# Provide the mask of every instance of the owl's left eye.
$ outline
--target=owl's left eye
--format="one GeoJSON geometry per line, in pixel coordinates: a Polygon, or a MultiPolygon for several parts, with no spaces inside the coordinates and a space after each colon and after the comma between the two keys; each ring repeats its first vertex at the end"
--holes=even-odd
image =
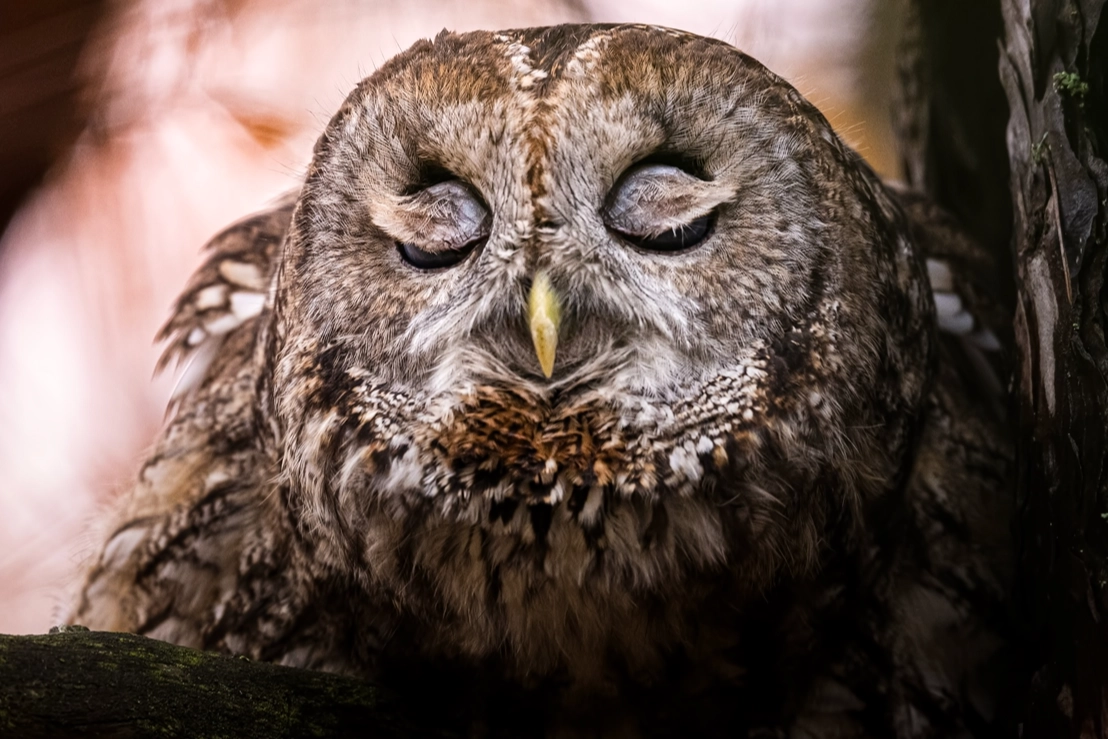
{"type": "Polygon", "coordinates": [[[682,225],[652,236],[640,236],[623,233],[624,238],[640,248],[655,251],[675,251],[690,248],[698,244],[706,238],[713,224],[714,216],[709,214],[682,225]]]}
{"type": "Polygon", "coordinates": [[[715,196],[713,183],[694,176],[679,167],[662,164],[643,164],[631,168],[619,180],[610,194],[603,215],[606,226],[624,240],[643,250],[659,252],[673,252],[688,249],[704,241],[709,235],[715,220],[715,207],[719,199],[715,196]]]}

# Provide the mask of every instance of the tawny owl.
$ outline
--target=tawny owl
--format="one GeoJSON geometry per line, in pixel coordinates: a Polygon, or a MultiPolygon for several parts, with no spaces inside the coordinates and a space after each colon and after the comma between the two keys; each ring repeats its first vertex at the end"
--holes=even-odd
{"type": "Polygon", "coordinates": [[[122,504],[74,609],[72,621],[291,665],[360,674],[470,709],[472,721],[511,733],[514,720],[545,728],[814,737],[950,737],[988,734],[996,722],[1004,673],[1010,451],[1000,417],[1000,320],[974,277],[988,267],[958,231],[922,200],[884,186],[793,87],[725,43],[657,27],[584,25],[438,36],[399,54],[358,86],[325,129],[300,193],[217,236],[164,331],[168,359],[188,362],[166,428],[122,504]]]}

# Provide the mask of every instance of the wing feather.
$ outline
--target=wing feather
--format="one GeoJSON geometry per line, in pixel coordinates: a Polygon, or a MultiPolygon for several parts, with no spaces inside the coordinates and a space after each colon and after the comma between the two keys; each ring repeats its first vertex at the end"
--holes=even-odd
{"type": "Polygon", "coordinates": [[[261,313],[266,304],[281,250],[298,193],[290,193],[279,200],[273,207],[230,226],[214,237],[204,248],[206,259],[192,277],[175,303],[170,317],[158,332],[156,340],[167,343],[155,370],[161,372],[169,365],[186,366],[172,395],[175,401],[192,391],[206,378],[208,368],[230,333],[261,313]]]}

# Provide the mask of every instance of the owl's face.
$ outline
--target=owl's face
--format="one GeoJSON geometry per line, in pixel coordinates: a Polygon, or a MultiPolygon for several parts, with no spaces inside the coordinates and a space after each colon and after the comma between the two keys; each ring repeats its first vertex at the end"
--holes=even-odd
{"type": "Polygon", "coordinates": [[[845,250],[843,241],[863,241],[841,227],[852,194],[828,185],[842,153],[829,130],[794,90],[727,46],[652,29],[576,29],[522,43],[514,34],[447,37],[415,46],[361,85],[330,126],[320,146],[297,221],[313,233],[297,245],[285,288],[320,340],[345,344],[351,361],[412,392],[446,392],[479,381],[525,383],[539,393],[599,382],[611,389],[664,397],[732,364],[754,341],[782,335],[811,309],[811,297],[824,288],[830,262],[847,263],[861,290],[874,291],[864,242],[845,250]],[[561,314],[550,377],[544,377],[530,326],[529,295],[537,275],[545,275],[561,314]],[[563,58],[541,60],[553,44],[563,58]]]}
{"type": "MultiPolygon", "coordinates": [[[[806,502],[820,474],[828,509],[842,509],[897,462],[910,428],[882,426],[891,414],[912,415],[927,379],[931,321],[923,271],[880,184],[793,88],[726,44],[668,30],[637,26],[571,26],[439,37],[396,56],[354,91],[322,137],[296,212],[279,279],[273,393],[291,480],[321,520],[358,519],[377,501],[398,497],[444,500],[440,513],[487,520],[491,505],[512,497],[549,506],[579,496],[566,515],[579,515],[596,496],[712,495],[746,509],[750,539],[778,525],[819,527],[819,504],[806,502]],[[828,473],[849,455],[867,462],[828,473]]],[[[710,542],[708,560],[731,545],[710,542]]]]}

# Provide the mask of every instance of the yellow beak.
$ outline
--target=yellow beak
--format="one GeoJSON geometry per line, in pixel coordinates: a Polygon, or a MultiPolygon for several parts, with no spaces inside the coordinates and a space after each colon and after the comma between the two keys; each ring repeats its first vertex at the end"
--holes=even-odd
{"type": "Polygon", "coordinates": [[[534,346],[544,375],[549,379],[552,375],[557,345],[560,320],[560,305],[556,294],[553,290],[545,273],[540,272],[535,275],[528,299],[528,319],[534,346]]]}

